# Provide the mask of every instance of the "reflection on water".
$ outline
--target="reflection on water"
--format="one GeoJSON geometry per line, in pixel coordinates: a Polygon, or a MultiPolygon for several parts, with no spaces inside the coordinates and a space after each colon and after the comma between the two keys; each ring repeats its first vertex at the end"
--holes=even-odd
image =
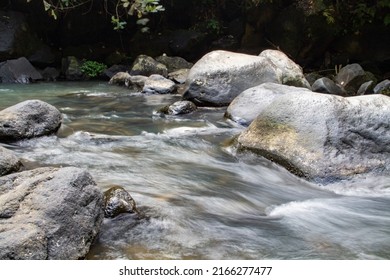
{"type": "Polygon", "coordinates": [[[233,148],[228,145],[229,141],[243,129],[223,119],[224,109],[203,108],[190,115],[161,118],[152,112],[181,98],[174,95],[144,95],[129,92],[125,89],[96,83],[62,83],[0,86],[0,110],[26,99],[40,99],[48,102],[60,109],[64,116],[64,123],[58,135],[20,142],[11,147],[30,167],[46,165],[66,166],[71,165],[88,169],[103,191],[113,184],[124,186],[136,200],[139,208],[149,218],[137,221],[132,215],[122,215],[112,220],[106,219],[103,224],[102,231],[87,258],[94,259],[382,259],[390,259],[390,177],[367,178],[325,186],[314,185],[292,175],[269,161],[249,154],[237,156],[233,148]]]}

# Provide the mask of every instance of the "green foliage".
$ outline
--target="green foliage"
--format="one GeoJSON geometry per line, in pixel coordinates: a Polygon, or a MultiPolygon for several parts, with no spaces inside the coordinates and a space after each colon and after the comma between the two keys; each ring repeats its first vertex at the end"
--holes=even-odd
{"type": "MultiPolygon", "coordinates": [[[[110,5],[105,4],[107,14],[111,15],[111,21],[114,27],[114,30],[121,30],[125,28],[126,24],[126,16],[136,16],[141,19],[151,13],[155,13],[165,11],[164,7],[160,4],[160,0],[105,0],[108,2],[114,3],[115,9],[114,11],[107,10],[110,5]]],[[[88,4],[92,5],[95,0],[42,0],[43,6],[46,12],[48,12],[54,19],[58,18],[59,14],[76,8],[88,4]]],[[[147,31],[148,29],[144,26],[141,30],[147,31]]],[[[29,4],[32,0],[26,0],[29,4]]]]}
{"type": "Polygon", "coordinates": [[[89,77],[93,78],[96,77],[102,73],[107,67],[105,64],[94,61],[87,60],[81,65],[81,69],[82,73],[83,73],[89,77]]]}

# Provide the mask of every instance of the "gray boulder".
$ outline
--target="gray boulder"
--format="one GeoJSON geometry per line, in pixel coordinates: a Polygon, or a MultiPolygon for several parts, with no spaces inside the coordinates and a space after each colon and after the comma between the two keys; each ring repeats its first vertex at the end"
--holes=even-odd
{"type": "Polygon", "coordinates": [[[268,49],[261,52],[259,56],[265,58],[269,60],[281,71],[280,78],[282,84],[294,86],[299,87],[304,87],[309,89],[311,88],[309,83],[304,76],[302,68],[290,59],[287,55],[280,51],[276,50],[272,50],[268,49]]]}
{"type": "Polygon", "coordinates": [[[142,91],[143,93],[158,94],[167,94],[172,93],[175,91],[176,87],[175,83],[172,81],[160,75],[154,74],[145,80],[145,83],[142,91]]]}
{"type": "Polygon", "coordinates": [[[18,259],[22,260],[41,259],[51,259],[64,260],[84,258],[88,252],[91,244],[99,231],[104,216],[103,209],[103,195],[88,172],[72,167],[66,168],[41,168],[0,177],[0,259],[18,259]]]}
{"type": "Polygon", "coordinates": [[[187,61],[183,58],[179,57],[171,57],[166,55],[162,55],[162,56],[157,57],[154,59],[158,62],[163,64],[167,67],[168,73],[177,71],[181,69],[190,69],[193,65],[194,64],[187,61]]]}
{"type": "Polygon", "coordinates": [[[290,86],[272,83],[265,83],[260,85],[246,90],[236,97],[231,103],[228,107],[224,116],[244,126],[247,126],[266,108],[276,99],[287,93],[292,93],[311,92],[307,89],[290,86]]]}
{"type": "Polygon", "coordinates": [[[139,55],[134,62],[132,66],[130,71],[130,75],[134,76],[135,75],[149,76],[154,74],[158,74],[167,77],[168,73],[168,71],[167,67],[163,64],[158,62],[151,57],[149,56],[143,55],[139,55]]]}
{"type": "Polygon", "coordinates": [[[10,60],[0,64],[0,81],[3,83],[22,83],[24,84],[43,79],[42,75],[37,71],[25,57],[21,57],[21,58],[10,60]]]}
{"type": "Polygon", "coordinates": [[[342,87],[338,85],[330,79],[326,77],[322,77],[322,78],[316,80],[312,85],[312,89],[314,92],[330,94],[338,95],[342,96],[346,96],[346,91],[342,87]]]}
{"type": "Polygon", "coordinates": [[[0,177],[11,173],[19,171],[19,170],[22,165],[21,161],[16,156],[13,152],[1,146],[0,147],[0,177]]]}
{"type": "Polygon", "coordinates": [[[38,100],[27,100],[0,111],[0,142],[6,142],[15,141],[23,139],[43,136],[55,133],[61,125],[62,121],[62,116],[58,109],[48,103],[38,100]]]}
{"type": "Polygon", "coordinates": [[[196,104],[202,106],[226,106],[243,91],[247,89],[261,84],[267,82],[281,83],[281,72],[270,60],[263,57],[218,50],[210,52],[204,56],[191,68],[186,81],[183,98],[192,101],[196,104]]]}
{"type": "Polygon", "coordinates": [[[240,150],[251,150],[282,165],[295,174],[311,179],[325,182],[336,179],[349,178],[354,175],[368,173],[389,174],[390,158],[390,137],[388,120],[390,119],[390,98],[383,95],[370,95],[345,98],[339,96],[303,92],[299,93],[286,94],[277,99],[266,108],[238,138],[240,150]]]}

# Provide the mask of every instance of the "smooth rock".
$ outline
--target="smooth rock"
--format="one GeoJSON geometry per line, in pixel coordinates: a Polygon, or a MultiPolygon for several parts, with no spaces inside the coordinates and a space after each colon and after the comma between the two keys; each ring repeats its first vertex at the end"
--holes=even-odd
{"type": "Polygon", "coordinates": [[[358,174],[372,173],[385,175],[390,173],[390,128],[388,120],[390,119],[390,97],[382,95],[369,95],[344,98],[339,96],[314,93],[303,92],[299,93],[286,94],[277,99],[266,108],[238,138],[240,150],[251,150],[280,164],[295,174],[314,180],[325,182],[339,179],[350,178],[358,174]]]}
{"type": "Polygon", "coordinates": [[[0,111],[0,142],[7,142],[48,135],[55,133],[61,125],[62,121],[62,116],[58,109],[48,103],[38,100],[27,100],[0,111]]]}
{"type": "Polygon", "coordinates": [[[261,84],[267,82],[281,83],[282,72],[268,59],[262,57],[225,51],[213,51],[204,56],[191,68],[186,81],[183,98],[193,102],[199,106],[228,106],[232,100],[242,92],[247,89],[261,84]]]}
{"type": "Polygon", "coordinates": [[[252,121],[266,108],[276,99],[287,93],[292,93],[311,92],[307,89],[272,83],[265,83],[260,85],[246,90],[236,97],[231,103],[228,107],[224,116],[244,126],[249,126],[252,121]]]}
{"type": "Polygon", "coordinates": [[[88,172],[74,167],[64,168],[41,168],[0,177],[0,259],[10,259],[29,260],[38,259],[77,260],[85,257],[94,239],[98,233],[104,216],[103,209],[103,195],[88,172]]]}

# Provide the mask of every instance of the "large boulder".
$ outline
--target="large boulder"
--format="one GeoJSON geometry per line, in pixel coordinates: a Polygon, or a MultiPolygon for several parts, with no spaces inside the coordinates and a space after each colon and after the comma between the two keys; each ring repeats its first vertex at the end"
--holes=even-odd
{"type": "Polygon", "coordinates": [[[53,134],[58,130],[62,122],[62,116],[58,109],[48,103],[38,100],[27,100],[0,111],[0,142],[8,142],[20,140],[28,138],[38,137],[53,134]]]}
{"type": "Polygon", "coordinates": [[[310,89],[310,85],[304,76],[302,68],[290,59],[287,55],[280,51],[268,49],[261,52],[259,57],[263,57],[271,61],[281,72],[280,80],[282,84],[308,88],[310,89]]]}
{"type": "Polygon", "coordinates": [[[203,106],[224,106],[229,105],[231,101],[243,91],[247,89],[261,84],[267,82],[281,83],[281,71],[272,63],[267,59],[263,57],[218,50],[209,53],[202,57],[191,69],[186,80],[185,91],[183,98],[192,101],[198,105],[203,106]]]}
{"type": "Polygon", "coordinates": [[[37,71],[25,57],[22,57],[17,59],[9,60],[0,64],[0,82],[5,83],[22,83],[24,84],[43,79],[42,75],[37,71]]]}
{"type": "Polygon", "coordinates": [[[308,87],[311,87],[303,75],[302,69],[281,52],[277,51],[264,51],[258,56],[244,54],[218,50],[209,53],[204,56],[191,68],[186,81],[184,99],[192,101],[201,106],[226,106],[230,104],[233,99],[246,89],[268,82],[308,87]]]}
{"type": "Polygon", "coordinates": [[[88,252],[91,244],[99,231],[104,216],[103,205],[103,195],[88,172],[72,167],[64,168],[41,168],[0,177],[0,259],[55,259],[64,260],[84,258],[88,252]]]}
{"type": "Polygon", "coordinates": [[[338,96],[306,92],[286,94],[277,99],[266,108],[238,138],[239,147],[243,150],[252,150],[282,165],[295,174],[314,180],[327,181],[338,179],[349,178],[354,175],[375,172],[379,174],[389,174],[390,168],[390,137],[388,121],[390,117],[390,98],[383,95],[370,95],[345,98],[338,96]]]}
{"type": "Polygon", "coordinates": [[[246,90],[239,95],[231,102],[224,116],[244,126],[249,126],[252,121],[266,108],[276,99],[287,93],[292,93],[311,92],[307,89],[272,83],[265,83],[260,85],[246,90]]]}
{"type": "Polygon", "coordinates": [[[0,176],[1,176],[14,172],[18,171],[22,165],[22,164],[18,157],[11,151],[1,146],[0,147],[0,176]]]}

